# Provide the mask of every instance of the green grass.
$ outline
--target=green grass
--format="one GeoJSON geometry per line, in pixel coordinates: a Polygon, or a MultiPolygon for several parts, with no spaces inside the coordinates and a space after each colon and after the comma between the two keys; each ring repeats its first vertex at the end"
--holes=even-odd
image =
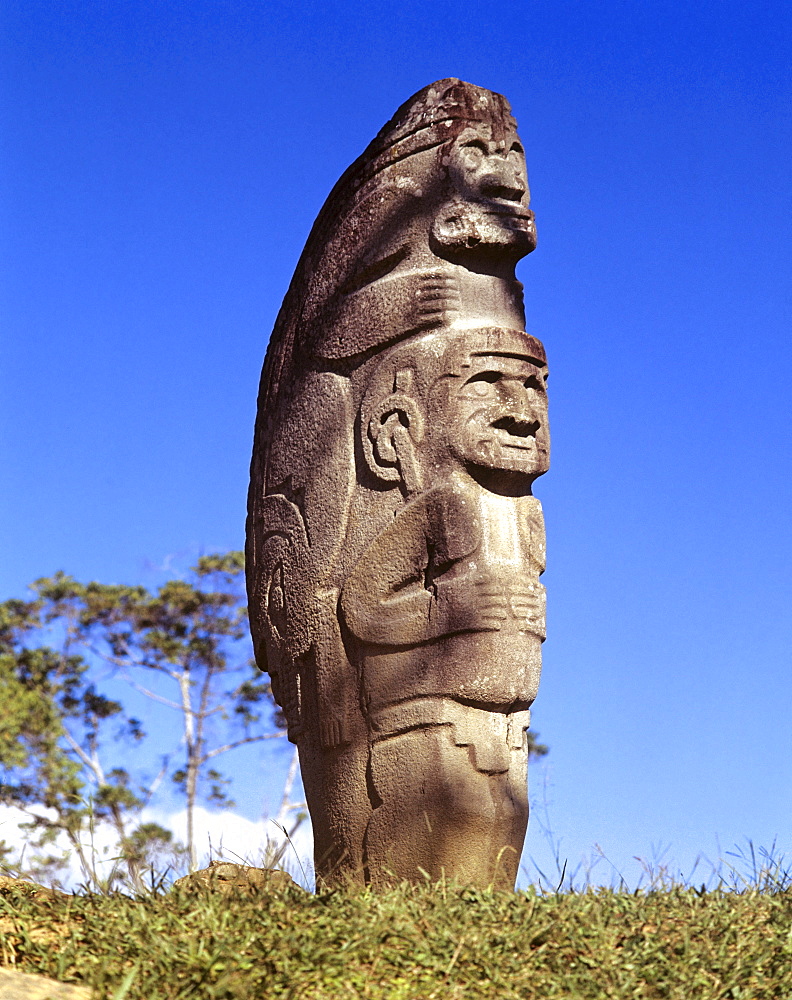
{"type": "Polygon", "coordinates": [[[206,892],[192,897],[169,894],[134,900],[124,896],[45,897],[7,888],[0,895],[0,964],[94,987],[98,997],[120,1000],[175,1000],[179,998],[393,998],[399,1000],[430,998],[672,998],[676,1000],[780,1000],[792,997],[792,892],[749,889],[739,893],[679,887],[633,894],[604,889],[558,894],[488,892],[427,886],[381,892],[336,892],[315,896],[296,889],[230,899],[206,892]]]}

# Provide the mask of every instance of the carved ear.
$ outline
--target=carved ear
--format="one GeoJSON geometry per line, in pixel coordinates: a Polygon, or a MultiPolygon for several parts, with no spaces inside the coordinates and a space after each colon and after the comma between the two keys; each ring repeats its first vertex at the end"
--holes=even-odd
{"type": "Polygon", "coordinates": [[[418,492],[422,486],[415,456],[415,447],[424,437],[424,421],[418,406],[413,398],[402,393],[393,393],[384,399],[370,412],[364,446],[369,467],[374,474],[385,481],[402,481],[408,493],[418,492]]]}

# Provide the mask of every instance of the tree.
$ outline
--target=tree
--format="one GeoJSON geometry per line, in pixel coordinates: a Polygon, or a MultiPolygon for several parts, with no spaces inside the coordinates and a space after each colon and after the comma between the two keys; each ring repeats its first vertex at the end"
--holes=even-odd
{"type": "Polygon", "coordinates": [[[180,763],[171,773],[171,779],[184,794],[187,808],[187,845],[192,869],[198,865],[193,823],[195,807],[201,794],[213,805],[233,806],[225,791],[228,780],[212,763],[219,757],[243,745],[282,736],[281,729],[271,732],[262,718],[262,706],[272,710],[271,691],[252,659],[242,585],[244,558],[240,551],[201,557],[186,580],[170,580],[153,595],[140,588],[116,588],[93,584],[86,589],[81,624],[84,640],[95,655],[116,667],[135,690],[181,714],[182,733],[180,763]]]}
{"type": "MultiPolygon", "coordinates": [[[[73,598],[74,583],[61,574],[49,580],[36,581],[33,601],[10,600],[0,604],[0,698],[4,709],[0,721],[0,801],[24,811],[31,850],[41,852],[26,859],[28,871],[39,876],[54,875],[65,863],[64,855],[51,852],[59,834],[64,833],[78,860],[87,884],[96,882],[96,868],[83,834],[91,822],[110,821],[120,838],[126,837],[129,815],[143,803],[130,787],[130,776],[124,768],[113,768],[105,774],[100,757],[101,741],[112,720],[115,737],[126,736],[135,742],[144,736],[137,721],[126,716],[120,703],[99,693],[90,678],[88,661],[77,651],[78,605],[73,598]]],[[[128,875],[134,883],[138,874],[134,865],[128,865],[128,875]]]]}
{"type": "Polygon", "coordinates": [[[201,797],[216,805],[233,805],[226,793],[227,779],[215,765],[218,758],[243,745],[282,736],[280,728],[272,731],[270,687],[252,661],[241,579],[244,571],[243,553],[232,552],[202,557],[186,579],[170,580],[153,593],[142,587],[78,582],[62,573],[35,582],[32,601],[7,601],[0,605],[0,692],[10,709],[0,725],[0,764],[4,771],[0,800],[27,810],[43,844],[65,832],[90,882],[96,878],[84,845],[89,822],[108,821],[114,828],[130,880],[137,884],[148,857],[167,848],[170,832],[138,822],[139,814],[167,773],[185,797],[187,809],[187,848],[191,868],[198,866],[193,815],[201,797]],[[96,681],[102,664],[143,695],[179,714],[181,739],[167,748],[163,773],[146,783],[122,767],[105,765],[109,738],[145,739],[140,722],[128,716],[120,702],[99,692],[96,681]]]}

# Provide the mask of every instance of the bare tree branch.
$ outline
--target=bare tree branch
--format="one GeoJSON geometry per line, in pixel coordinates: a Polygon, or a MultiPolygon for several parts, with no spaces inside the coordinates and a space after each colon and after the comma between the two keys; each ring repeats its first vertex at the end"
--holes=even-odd
{"type": "Polygon", "coordinates": [[[182,711],[183,707],[182,704],[173,701],[157,694],[141,685],[125,672],[122,676],[125,681],[131,685],[134,689],[155,701],[165,705],[178,711],[182,711]]]}
{"type": "Polygon", "coordinates": [[[282,730],[272,733],[243,738],[239,740],[214,749],[201,757],[201,764],[221,754],[245,744],[271,739],[281,738],[286,734],[282,730]]]}
{"type": "Polygon", "coordinates": [[[91,758],[83,749],[68,730],[64,728],[63,734],[69,746],[77,755],[86,767],[92,771],[99,785],[105,784],[104,774],[100,764],[95,758],[91,758]]]}

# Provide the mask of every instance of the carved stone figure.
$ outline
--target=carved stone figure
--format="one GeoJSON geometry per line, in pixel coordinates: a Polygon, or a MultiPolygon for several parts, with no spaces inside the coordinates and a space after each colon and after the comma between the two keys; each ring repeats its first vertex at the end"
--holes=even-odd
{"type": "Polygon", "coordinates": [[[516,262],[536,246],[523,153],[508,104],[501,96],[452,78],[430,85],[405,104],[337,183],[313,227],[273,331],[262,375],[249,498],[247,557],[250,616],[257,662],[272,678],[273,693],[286,714],[290,739],[297,743],[314,833],[317,878],[326,882],[344,878],[379,885],[395,879],[451,878],[482,885],[513,886],[527,821],[525,730],[539,681],[544,624],[544,526],[531,483],[548,468],[546,361],[542,343],[525,332],[521,286],[513,274],[516,262]]]}

